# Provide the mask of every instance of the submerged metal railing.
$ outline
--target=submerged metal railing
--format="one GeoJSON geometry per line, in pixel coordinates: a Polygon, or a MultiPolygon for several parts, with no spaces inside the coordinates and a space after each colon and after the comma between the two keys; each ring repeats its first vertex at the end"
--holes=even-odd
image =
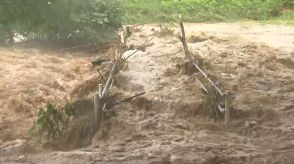
{"type": "MultiPolygon", "coordinates": [[[[218,85],[211,79],[209,77],[197,63],[193,56],[192,56],[187,44],[184,26],[184,25],[181,19],[180,21],[180,34],[179,38],[182,43],[184,50],[186,56],[191,63],[201,74],[207,81],[209,85],[209,88],[210,88],[211,85],[213,89],[217,94],[219,100],[220,99],[223,101],[221,102],[213,102],[215,103],[215,107],[222,113],[225,112],[225,122],[227,125],[230,121],[230,115],[229,102],[228,104],[229,98],[229,91],[224,91],[218,87],[218,85]]],[[[212,90],[207,88],[206,86],[205,88],[204,82],[200,79],[198,78],[202,88],[206,94],[211,94],[208,92],[212,92],[212,90]]]]}

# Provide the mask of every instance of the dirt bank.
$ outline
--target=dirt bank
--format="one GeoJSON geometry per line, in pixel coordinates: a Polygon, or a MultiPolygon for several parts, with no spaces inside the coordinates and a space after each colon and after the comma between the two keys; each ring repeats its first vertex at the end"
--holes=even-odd
{"type": "MultiPolygon", "coordinates": [[[[200,89],[200,85],[193,70],[185,60],[181,44],[176,36],[166,35],[160,35],[160,28],[155,26],[144,26],[141,32],[136,32],[129,40],[128,44],[140,44],[154,36],[153,44],[129,59],[126,67],[117,78],[113,91],[124,97],[145,91],[145,95],[129,103],[125,103],[115,107],[116,115],[106,120],[101,130],[95,137],[92,144],[88,147],[66,152],[59,151],[35,153],[20,152],[23,143],[26,126],[14,126],[12,122],[5,125],[5,119],[17,120],[21,124],[32,121],[36,113],[36,108],[28,108],[30,115],[20,113],[10,105],[10,98],[20,94],[27,96],[31,93],[22,89],[26,89],[38,79],[38,86],[45,86],[53,91],[47,94],[41,93],[44,102],[28,105],[40,107],[49,100],[59,101],[65,97],[77,86],[93,76],[95,72],[89,64],[89,57],[68,55],[64,56],[49,54],[43,55],[39,52],[31,53],[28,58],[27,53],[17,52],[1,48],[1,85],[10,86],[0,93],[2,106],[1,111],[1,134],[8,134],[9,129],[24,129],[10,138],[3,138],[0,144],[1,152],[0,161],[6,163],[155,163],[285,163],[291,163],[294,159],[294,84],[294,51],[293,42],[294,28],[285,26],[273,26],[226,24],[188,24],[187,29],[189,45],[192,52],[203,57],[211,66],[207,68],[209,74],[217,79],[224,89],[232,91],[231,101],[232,117],[232,122],[230,126],[225,126],[222,121],[214,122],[204,113],[207,109],[204,96],[200,89]],[[58,84],[50,85],[43,81],[49,77],[58,84]],[[37,64],[31,68],[25,67],[26,63],[35,61],[37,64]],[[13,62],[13,55],[20,59],[18,63],[13,62]],[[9,92],[15,88],[20,88],[14,92],[9,92]],[[58,99],[50,99],[52,95],[58,99]],[[74,75],[68,77],[69,72],[74,75]],[[80,67],[77,72],[76,65],[80,67]]],[[[38,99],[32,96],[28,99],[34,103],[38,99]]]]}

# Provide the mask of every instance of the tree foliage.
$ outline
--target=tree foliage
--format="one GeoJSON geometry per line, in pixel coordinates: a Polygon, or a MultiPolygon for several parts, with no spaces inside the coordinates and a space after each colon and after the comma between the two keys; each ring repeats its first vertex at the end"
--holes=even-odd
{"type": "Polygon", "coordinates": [[[283,4],[285,8],[292,8],[293,10],[294,6],[294,0],[282,0],[284,1],[283,4]]]}
{"type": "Polygon", "coordinates": [[[9,37],[10,32],[14,32],[22,35],[29,39],[54,40],[70,40],[74,41],[81,40],[85,41],[88,40],[93,40],[98,41],[105,38],[107,33],[112,32],[121,26],[122,11],[120,7],[120,2],[117,0],[110,0],[106,1],[102,0],[0,0],[0,34],[4,39],[4,36],[9,37]]]}
{"type": "Polygon", "coordinates": [[[68,127],[69,122],[70,118],[74,116],[74,104],[68,103],[62,108],[61,109],[57,108],[54,104],[48,103],[46,108],[45,109],[41,108],[38,113],[38,117],[36,122],[32,128],[31,131],[32,135],[35,135],[43,137],[43,136],[50,141],[54,141],[57,137],[59,137],[64,133],[65,133],[68,127]]]}

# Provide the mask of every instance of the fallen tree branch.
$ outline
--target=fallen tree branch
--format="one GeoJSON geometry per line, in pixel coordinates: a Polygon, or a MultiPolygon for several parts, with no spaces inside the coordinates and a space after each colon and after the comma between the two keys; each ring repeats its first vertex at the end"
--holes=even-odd
{"type": "Polygon", "coordinates": [[[112,104],[111,103],[110,107],[113,107],[121,103],[130,101],[131,100],[137,97],[144,95],[146,92],[142,92],[140,93],[135,95],[120,101],[112,104]]]}
{"type": "MultiPolygon", "coordinates": [[[[122,62],[124,62],[135,54],[139,51],[141,50],[139,49],[138,49],[132,53],[124,59],[123,58],[124,61],[122,62]]],[[[151,39],[144,42],[142,46],[146,46],[148,43],[154,39],[154,37],[151,38],[151,39]]]]}

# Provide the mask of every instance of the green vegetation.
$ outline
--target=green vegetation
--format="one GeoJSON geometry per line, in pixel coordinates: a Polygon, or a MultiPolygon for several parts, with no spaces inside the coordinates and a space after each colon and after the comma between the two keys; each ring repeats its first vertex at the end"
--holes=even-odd
{"type": "Polygon", "coordinates": [[[15,34],[21,35],[30,40],[57,41],[75,42],[88,41],[101,41],[113,34],[114,31],[121,26],[121,20],[122,16],[121,12],[120,3],[118,0],[110,0],[106,1],[102,0],[0,0],[0,39],[9,39],[11,43],[15,34]]]}
{"type": "Polygon", "coordinates": [[[293,18],[294,0],[147,0],[127,0],[123,1],[119,0],[27,0],[0,0],[0,42],[7,40],[13,43],[16,34],[29,40],[34,40],[58,43],[80,44],[82,42],[101,42],[113,37],[117,29],[124,23],[169,22],[177,21],[180,14],[185,22],[207,22],[236,21],[245,19],[262,21],[268,23],[293,23],[294,17],[293,18]]]}
{"type": "Polygon", "coordinates": [[[30,132],[34,135],[41,136],[45,136],[49,141],[53,141],[67,130],[70,117],[74,116],[74,109],[73,104],[67,103],[64,108],[60,109],[58,108],[54,105],[50,103],[48,103],[46,108],[44,109],[40,109],[38,113],[38,117],[36,122],[30,132]]]}
{"type": "Polygon", "coordinates": [[[294,17],[289,17],[279,16],[284,13],[281,12],[283,8],[293,8],[293,0],[147,0],[149,1],[141,0],[127,0],[125,4],[126,16],[124,21],[128,23],[155,22],[170,22],[178,20],[178,15],[181,14],[184,20],[188,22],[209,22],[230,21],[234,21],[246,19],[257,20],[265,20],[276,19],[276,17],[290,20],[294,18],[294,17]]]}
{"type": "Polygon", "coordinates": [[[277,17],[273,18],[269,20],[263,21],[263,23],[270,24],[281,24],[290,25],[294,25],[294,10],[290,10],[288,11],[287,11],[283,13],[277,17]]]}
{"type": "Polygon", "coordinates": [[[294,9],[294,1],[292,0],[283,0],[283,6],[287,8],[291,8],[294,9]]]}

